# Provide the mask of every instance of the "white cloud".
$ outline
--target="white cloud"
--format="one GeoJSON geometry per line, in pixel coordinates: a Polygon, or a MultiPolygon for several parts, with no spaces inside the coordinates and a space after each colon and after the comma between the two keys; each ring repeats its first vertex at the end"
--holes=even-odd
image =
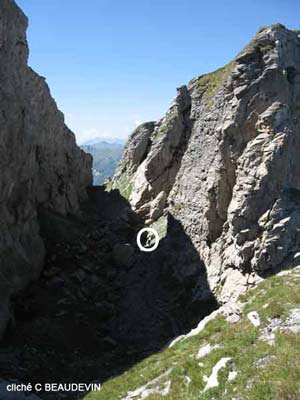
{"type": "Polygon", "coordinates": [[[89,128],[91,129],[84,130],[76,133],[76,137],[78,144],[81,144],[89,140],[91,140],[100,137],[113,137],[116,136],[111,133],[112,132],[105,131],[101,131],[95,128],[89,128]]]}
{"type": "Polygon", "coordinates": [[[98,138],[121,138],[126,139],[131,132],[144,121],[143,116],[136,112],[127,114],[124,118],[126,120],[122,122],[122,118],[109,120],[108,118],[100,118],[99,115],[89,115],[87,116],[73,111],[65,113],[65,119],[66,123],[75,134],[77,142],[80,145],[88,141],[98,138]],[[89,125],[91,122],[92,126],[89,125]]]}
{"type": "Polygon", "coordinates": [[[134,121],[135,127],[139,126],[142,122],[140,119],[138,119],[134,121]]]}

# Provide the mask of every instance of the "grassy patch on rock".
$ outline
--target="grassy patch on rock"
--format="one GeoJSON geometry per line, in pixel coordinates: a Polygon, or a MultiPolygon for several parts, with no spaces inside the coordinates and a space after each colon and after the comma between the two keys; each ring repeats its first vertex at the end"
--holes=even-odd
{"type": "Polygon", "coordinates": [[[277,330],[274,335],[274,345],[262,339],[263,332],[268,330],[269,324],[275,319],[285,323],[293,310],[300,310],[300,271],[296,269],[291,273],[283,276],[275,276],[264,281],[255,288],[239,298],[243,308],[241,319],[235,324],[227,322],[223,316],[219,315],[207,324],[205,328],[197,335],[180,341],[172,347],[150,357],[137,364],[127,372],[104,383],[101,391],[88,394],[84,400],[95,400],[140,399],[141,395],[130,397],[130,392],[145,386],[144,390],[148,390],[147,400],[207,400],[218,399],[231,400],[235,398],[241,400],[288,400],[300,398],[300,334],[289,330],[277,330]],[[224,357],[230,358],[225,367],[219,370],[217,375],[218,385],[206,390],[207,380],[216,365],[224,357]],[[219,346],[202,358],[197,357],[199,349],[207,344],[219,346]],[[260,326],[255,327],[248,318],[248,313],[256,310],[260,319],[260,326]],[[169,382],[169,388],[166,394],[163,390],[169,382]],[[234,375],[233,380],[228,378],[234,375]]]}
{"type": "Polygon", "coordinates": [[[132,180],[131,182],[131,177],[125,169],[116,180],[111,182],[109,188],[107,185],[106,188],[107,190],[118,189],[121,195],[127,200],[129,200],[133,187],[132,180]]]}
{"type": "Polygon", "coordinates": [[[234,60],[223,67],[216,70],[216,71],[202,75],[197,80],[197,84],[196,89],[199,94],[203,95],[207,99],[210,104],[212,99],[217,93],[217,92],[222,85],[227,79],[234,66],[234,60]]]}
{"type": "Polygon", "coordinates": [[[154,222],[151,226],[153,228],[157,231],[158,234],[160,239],[166,237],[167,233],[167,227],[168,223],[167,216],[161,216],[158,220],[154,222]]]}

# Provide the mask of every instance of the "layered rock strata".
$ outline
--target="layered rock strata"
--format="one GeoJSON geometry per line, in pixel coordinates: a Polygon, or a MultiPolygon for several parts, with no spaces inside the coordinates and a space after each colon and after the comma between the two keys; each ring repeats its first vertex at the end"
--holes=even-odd
{"type": "Polygon", "coordinates": [[[211,288],[222,302],[234,297],[264,276],[274,272],[296,257],[300,247],[300,156],[300,32],[289,30],[279,24],[262,28],[237,57],[230,63],[217,71],[195,78],[186,86],[179,87],[177,96],[165,116],[147,131],[142,127],[138,128],[127,144],[127,151],[113,180],[113,187],[127,190],[126,194],[133,208],[151,224],[169,213],[180,223],[206,267],[208,280],[211,288]],[[137,132],[141,141],[148,142],[143,148],[143,157],[132,157],[137,150],[137,132]]]}
{"type": "Polygon", "coordinates": [[[28,46],[26,38],[27,19],[13,0],[2,0],[0,4],[0,162],[0,222],[1,226],[0,247],[0,336],[10,316],[9,305],[10,297],[39,275],[44,258],[44,245],[39,231],[38,210],[46,209],[64,215],[78,212],[80,201],[85,199],[87,186],[91,183],[91,170],[92,158],[77,147],[74,135],[64,123],[64,116],[58,109],[44,78],[35,73],[28,65],[28,46]]]}

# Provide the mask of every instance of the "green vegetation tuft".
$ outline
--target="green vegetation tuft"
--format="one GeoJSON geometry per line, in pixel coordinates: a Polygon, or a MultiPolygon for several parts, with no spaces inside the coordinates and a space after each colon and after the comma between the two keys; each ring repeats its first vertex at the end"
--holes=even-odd
{"type": "Polygon", "coordinates": [[[105,190],[109,192],[110,191],[115,189],[119,190],[120,194],[127,200],[129,200],[131,193],[133,189],[132,177],[132,173],[130,173],[130,169],[127,167],[126,163],[123,159],[119,165],[117,169],[117,171],[112,181],[108,182],[105,186],[105,190]]]}
{"type": "Polygon", "coordinates": [[[163,384],[170,380],[171,384],[169,393],[165,396],[155,393],[147,397],[148,400],[209,400],[216,399],[231,400],[235,398],[243,400],[291,400],[300,398],[300,334],[283,331],[276,333],[274,346],[260,339],[262,329],[267,326],[272,318],[286,319],[292,309],[300,308],[300,295],[299,290],[300,274],[293,273],[285,276],[275,276],[264,281],[254,289],[239,298],[244,304],[243,314],[240,321],[234,324],[227,323],[221,315],[209,322],[200,334],[178,343],[172,347],[150,357],[137,364],[125,373],[104,383],[101,391],[88,394],[84,400],[117,400],[126,397],[127,393],[144,385],[166,372],[171,371],[166,375],[162,376],[153,386],[163,387],[163,384]],[[212,369],[222,357],[231,357],[230,362],[218,374],[219,386],[203,392],[206,383],[202,376],[210,376],[212,369]],[[213,345],[219,343],[219,347],[200,360],[196,357],[199,349],[209,343],[213,345]],[[261,321],[261,327],[254,327],[246,316],[249,311],[258,311],[261,321]],[[234,380],[228,382],[228,373],[235,369],[238,373],[234,380]],[[190,384],[186,382],[186,377],[190,378],[190,384]]]}
{"type": "Polygon", "coordinates": [[[129,175],[127,171],[123,171],[121,175],[118,178],[116,182],[112,182],[111,188],[109,189],[118,189],[121,195],[127,200],[129,200],[133,187],[133,185],[131,181],[131,177],[129,175]]]}
{"type": "Polygon", "coordinates": [[[197,81],[197,90],[199,94],[202,94],[208,99],[209,103],[211,98],[215,96],[218,90],[227,79],[234,66],[234,60],[225,66],[216,70],[216,71],[200,76],[197,81]]]}
{"type": "Polygon", "coordinates": [[[151,226],[153,228],[157,231],[158,234],[160,239],[161,239],[167,236],[167,230],[168,220],[167,216],[161,216],[158,220],[154,222],[151,226]]]}

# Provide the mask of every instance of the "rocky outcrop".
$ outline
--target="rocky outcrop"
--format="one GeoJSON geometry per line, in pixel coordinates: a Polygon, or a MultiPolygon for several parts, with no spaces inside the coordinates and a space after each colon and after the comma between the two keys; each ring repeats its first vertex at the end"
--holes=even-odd
{"type": "Polygon", "coordinates": [[[123,196],[127,199],[130,195],[132,190],[132,180],[135,173],[138,167],[146,157],[152,142],[151,137],[155,127],[155,122],[147,122],[137,127],[131,135],[128,141],[124,150],[124,154],[122,162],[118,166],[115,173],[115,178],[112,185],[112,188],[118,188],[123,196]]]}
{"type": "Polygon", "coordinates": [[[13,0],[3,0],[0,4],[0,122],[1,129],[0,146],[0,163],[1,167],[0,184],[0,221],[1,226],[0,249],[0,336],[10,315],[9,308],[9,298],[31,280],[38,276],[43,262],[44,252],[44,245],[39,232],[38,211],[45,209],[65,215],[78,212],[80,201],[84,200],[86,195],[86,186],[91,183],[91,157],[78,148],[73,134],[64,123],[64,116],[57,108],[44,78],[38,75],[27,65],[28,49],[26,37],[27,19],[13,0]]]}
{"type": "MultiPolygon", "coordinates": [[[[122,173],[118,173],[113,180],[114,187],[118,187],[130,168],[131,173],[127,175],[128,198],[133,208],[151,224],[167,212],[180,223],[206,267],[208,280],[211,288],[221,301],[233,298],[267,274],[272,273],[287,263],[300,248],[299,233],[300,159],[298,155],[300,146],[300,33],[277,24],[262,28],[233,62],[215,72],[193,79],[189,84],[178,89],[178,95],[164,118],[157,122],[152,132],[147,135],[149,144],[144,155],[133,166],[127,152],[122,162],[122,173]]],[[[130,139],[127,148],[135,147],[136,139],[130,139]]]]}

